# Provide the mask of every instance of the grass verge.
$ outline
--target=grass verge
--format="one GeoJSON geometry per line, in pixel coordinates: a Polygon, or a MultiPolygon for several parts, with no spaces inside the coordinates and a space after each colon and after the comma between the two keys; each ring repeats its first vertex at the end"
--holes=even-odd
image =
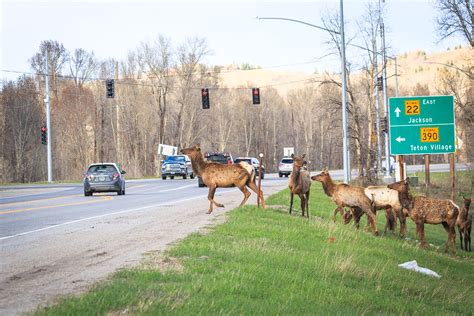
{"type": "MultiPolygon", "coordinates": [[[[313,183],[310,204],[312,219],[307,220],[298,216],[288,216],[289,195],[286,189],[267,199],[275,207],[264,210],[251,206],[241,207],[229,213],[227,222],[216,227],[206,234],[193,234],[156,259],[149,260],[138,268],[121,270],[108,280],[82,296],[63,299],[59,304],[36,311],[37,315],[98,315],[139,314],[145,315],[180,314],[414,314],[469,314],[470,300],[474,293],[474,254],[458,252],[457,257],[443,254],[442,248],[446,240],[446,234],[440,226],[426,225],[426,238],[433,246],[427,250],[418,249],[414,240],[414,229],[410,221],[408,229],[411,240],[402,240],[391,234],[377,238],[364,231],[329,221],[334,205],[324,194],[319,183],[313,183]],[[396,265],[416,259],[418,264],[438,272],[443,278],[438,279],[402,269],[396,265]]],[[[378,214],[379,230],[384,226],[383,214],[378,214]]]]}

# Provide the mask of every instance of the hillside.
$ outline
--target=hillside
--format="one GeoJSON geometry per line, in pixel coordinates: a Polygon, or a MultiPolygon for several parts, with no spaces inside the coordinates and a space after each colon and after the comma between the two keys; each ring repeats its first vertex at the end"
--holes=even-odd
{"type": "MultiPolygon", "coordinates": [[[[435,87],[437,71],[443,67],[443,64],[458,66],[466,65],[469,62],[474,63],[473,50],[467,47],[462,47],[458,46],[447,51],[437,52],[429,55],[420,50],[399,55],[398,60],[399,88],[401,91],[406,90],[411,90],[418,83],[431,87],[435,87]]],[[[286,96],[289,91],[303,87],[308,84],[310,79],[314,79],[317,75],[313,75],[305,72],[289,71],[283,71],[264,69],[253,69],[251,70],[242,70],[224,71],[221,75],[224,84],[229,87],[237,87],[248,84],[252,84],[259,87],[272,86],[276,88],[282,96],[286,96]]],[[[394,86],[395,82],[393,75],[394,73],[394,62],[389,59],[387,73],[389,85],[394,86]]]]}

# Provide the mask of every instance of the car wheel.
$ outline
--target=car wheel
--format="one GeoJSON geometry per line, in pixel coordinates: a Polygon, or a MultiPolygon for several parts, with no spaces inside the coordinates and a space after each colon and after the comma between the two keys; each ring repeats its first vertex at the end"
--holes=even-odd
{"type": "Polygon", "coordinates": [[[84,196],[88,197],[86,196],[92,196],[92,192],[84,191],[84,196]]]}
{"type": "Polygon", "coordinates": [[[125,187],[122,191],[122,195],[125,195],[125,187]]]}
{"type": "Polygon", "coordinates": [[[261,179],[263,180],[265,175],[264,174],[262,171],[261,179]]]}
{"type": "Polygon", "coordinates": [[[183,179],[187,179],[187,172],[183,175],[183,179]]]}
{"type": "Polygon", "coordinates": [[[279,175],[280,179],[282,176],[282,174],[280,172],[279,175]]]}
{"type": "Polygon", "coordinates": [[[174,176],[170,176],[170,179],[174,179],[174,176]]]}
{"type": "Polygon", "coordinates": [[[117,195],[123,195],[123,191],[121,188],[118,192],[117,190],[117,195]]]}
{"type": "Polygon", "coordinates": [[[194,173],[191,173],[190,178],[193,179],[194,179],[194,173]]]}
{"type": "Polygon", "coordinates": [[[162,176],[162,180],[166,180],[166,176],[162,176]]]}

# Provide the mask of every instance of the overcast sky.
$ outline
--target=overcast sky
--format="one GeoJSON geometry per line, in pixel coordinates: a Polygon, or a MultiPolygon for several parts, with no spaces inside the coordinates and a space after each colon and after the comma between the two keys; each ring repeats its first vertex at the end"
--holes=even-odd
{"type": "MultiPolygon", "coordinates": [[[[284,65],[281,69],[303,70],[307,72],[338,69],[339,65],[338,56],[331,56],[319,59],[329,53],[329,47],[323,43],[329,38],[324,31],[295,23],[280,21],[258,21],[255,16],[270,16],[297,19],[321,26],[321,16],[328,10],[339,10],[339,0],[313,1],[290,0],[270,1],[226,1],[195,1],[185,0],[163,1],[108,1],[104,0],[86,1],[23,1],[1,0],[1,50],[0,79],[15,79],[18,75],[4,70],[27,72],[32,71],[28,61],[38,50],[42,40],[55,40],[63,44],[70,51],[79,48],[94,52],[98,58],[109,58],[122,59],[142,41],[150,41],[160,34],[170,37],[174,45],[181,44],[187,37],[205,37],[212,54],[207,57],[206,63],[222,65],[247,62],[265,67],[284,65]]],[[[464,42],[459,38],[437,43],[435,21],[437,13],[433,6],[434,0],[386,0],[386,38],[392,54],[421,49],[429,52],[440,51],[464,42]]],[[[368,2],[378,3],[378,0],[344,0],[344,9],[347,37],[353,37],[357,32],[357,21],[363,13],[368,2]]],[[[347,55],[355,62],[362,52],[352,47],[347,55]]],[[[363,44],[356,39],[354,43],[363,44]]]]}

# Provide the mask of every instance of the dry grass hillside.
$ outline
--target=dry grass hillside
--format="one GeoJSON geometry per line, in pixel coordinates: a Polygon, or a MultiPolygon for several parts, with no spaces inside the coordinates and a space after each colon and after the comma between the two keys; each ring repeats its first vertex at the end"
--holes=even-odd
{"type": "MultiPolygon", "coordinates": [[[[399,55],[398,60],[399,87],[400,91],[410,91],[419,83],[423,85],[428,85],[432,90],[432,94],[436,94],[435,88],[437,71],[442,68],[444,64],[452,65],[460,67],[469,63],[474,64],[474,51],[467,47],[458,46],[447,51],[437,52],[429,55],[420,50],[399,55]]],[[[229,87],[254,86],[263,88],[267,86],[272,86],[276,88],[282,96],[286,96],[289,91],[303,87],[309,84],[311,80],[318,76],[302,72],[283,71],[264,69],[254,69],[250,70],[236,70],[228,71],[224,70],[222,74],[223,83],[229,87]]],[[[389,85],[395,86],[394,71],[394,62],[389,60],[387,72],[389,85]]]]}

